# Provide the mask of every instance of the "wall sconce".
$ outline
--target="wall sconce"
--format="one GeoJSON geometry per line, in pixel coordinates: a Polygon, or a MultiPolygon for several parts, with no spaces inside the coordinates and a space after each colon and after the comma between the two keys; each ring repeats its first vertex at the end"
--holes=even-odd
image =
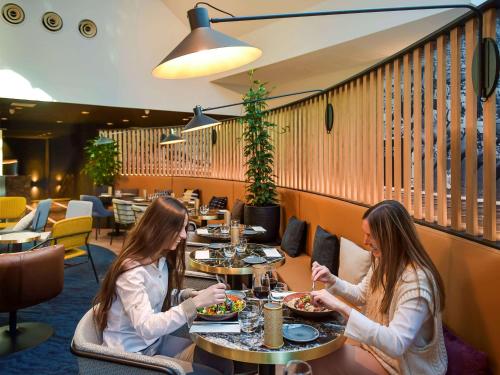
{"type": "Polygon", "coordinates": [[[154,68],[152,74],[159,78],[188,78],[204,76],[229,70],[245,65],[257,59],[261,54],[260,50],[243,42],[211,29],[210,23],[231,22],[306,17],[334,15],[393,12],[421,10],[452,9],[457,8],[468,9],[475,13],[478,20],[478,43],[474,54],[477,69],[473,70],[472,78],[475,83],[476,93],[481,99],[485,100],[494,92],[497,85],[499,61],[498,50],[495,41],[488,38],[483,38],[483,20],[481,8],[469,4],[424,5],[405,7],[393,7],[294,13],[269,14],[252,16],[240,16],[236,17],[206,3],[197,3],[194,8],[187,12],[191,29],[191,33],[154,68]],[[197,6],[203,4],[229,15],[231,17],[219,18],[209,18],[207,9],[197,6]]]}
{"type": "Polygon", "coordinates": [[[325,110],[325,125],[327,133],[330,134],[333,128],[334,116],[334,112],[333,105],[330,103],[328,103],[325,110]]]}

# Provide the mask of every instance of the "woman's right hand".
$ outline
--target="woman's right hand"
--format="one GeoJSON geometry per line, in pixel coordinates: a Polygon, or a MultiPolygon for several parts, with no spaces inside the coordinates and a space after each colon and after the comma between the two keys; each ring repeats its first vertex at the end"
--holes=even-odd
{"type": "Polygon", "coordinates": [[[330,285],[335,283],[335,278],[333,275],[326,266],[322,265],[321,266],[318,262],[314,261],[312,265],[312,280],[315,281],[319,281],[330,285]]]}
{"type": "Polygon", "coordinates": [[[197,295],[193,297],[193,301],[197,307],[195,308],[206,307],[215,304],[223,303],[226,297],[225,294],[226,285],[222,283],[211,285],[211,286],[203,290],[199,291],[197,295]]]}

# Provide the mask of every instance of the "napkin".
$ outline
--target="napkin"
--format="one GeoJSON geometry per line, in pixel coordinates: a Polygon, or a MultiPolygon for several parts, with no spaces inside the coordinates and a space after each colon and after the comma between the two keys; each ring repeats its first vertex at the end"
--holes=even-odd
{"type": "Polygon", "coordinates": [[[208,250],[196,250],[195,255],[195,259],[209,259],[210,257],[210,251],[208,250]]]}
{"type": "Polygon", "coordinates": [[[43,241],[47,240],[51,233],[52,232],[41,232],[40,235],[40,240],[43,241]]]}
{"type": "Polygon", "coordinates": [[[274,248],[263,248],[262,250],[265,254],[266,257],[273,258],[277,258],[282,257],[278,250],[274,248]]]}
{"type": "Polygon", "coordinates": [[[202,235],[208,235],[209,233],[208,229],[204,228],[198,228],[196,231],[197,234],[202,235]]]}
{"type": "Polygon", "coordinates": [[[261,226],[252,226],[251,228],[256,232],[265,232],[266,230],[261,226]]]}
{"type": "Polygon", "coordinates": [[[192,333],[240,333],[240,327],[239,323],[230,323],[232,324],[224,323],[212,323],[206,322],[208,323],[200,323],[192,325],[189,332],[192,333]]]}

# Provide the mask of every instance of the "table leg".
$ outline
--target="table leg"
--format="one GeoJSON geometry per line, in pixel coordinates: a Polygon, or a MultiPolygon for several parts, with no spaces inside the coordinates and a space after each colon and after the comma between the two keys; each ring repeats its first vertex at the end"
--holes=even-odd
{"type": "Polygon", "coordinates": [[[258,367],[258,374],[261,375],[275,375],[275,365],[273,364],[259,364],[258,367]]]}

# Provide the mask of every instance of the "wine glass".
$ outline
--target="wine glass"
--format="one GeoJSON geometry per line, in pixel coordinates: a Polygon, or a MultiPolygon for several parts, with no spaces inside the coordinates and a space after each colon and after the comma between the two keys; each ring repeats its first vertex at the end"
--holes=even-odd
{"type": "Polygon", "coordinates": [[[282,282],[277,282],[273,288],[272,286],[271,293],[271,300],[275,302],[277,302],[281,304],[284,298],[284,292],[288,292],[288,288],[286,284],[282,282]]]}
{"type": "Polygon", "coordinates": [[[247,249],[247,239],[243,238],[240,238],[236,246],[236,251],[239,253],[245,253],[247,249]]]}
{"type": "Polygon", "coordinates": [[[270,268],[267,272],[270,282],[270,288],[273,289],[276,285],[278,282],[278,276],[277,272],[275,268],[270,268]]]}
{"type": "Polygon", "coordinates": [[[201,215],[205,215],[208,214],[209,210],[209,207],[206,205],[202,205],[199,207],[199,211],[201,215]]]}
{"type": "Polygon", "coordinates": [[[220,229],[220,233],[223,235],[228,235],[230,230],[229,226],[225,225],[221,225],[220,229]]]}
{"type": "Polygon", "coordinates": [[[235,255],[235,251],[236,251],[235,247],[234,247],[230,245],[225,245],[223,248],[223,252],[225,257],[227,258],[231,258],[235,255]]]}
{"type": "Polygon", "coordinates": [[[271,288],[270,283],[269,274],[266,272],[260,273],[262,272],[254,272],[252,279],[252,288],[254,296],[259,299],[265,299],[269,297],[269,293],[271,288]]]}
{"type": "Polygon", "coordinates": [[[312,375],[312,368],[307,362],[299,360],[290,360],[286,365],[284,371],[284,375],[312,375]]]}

